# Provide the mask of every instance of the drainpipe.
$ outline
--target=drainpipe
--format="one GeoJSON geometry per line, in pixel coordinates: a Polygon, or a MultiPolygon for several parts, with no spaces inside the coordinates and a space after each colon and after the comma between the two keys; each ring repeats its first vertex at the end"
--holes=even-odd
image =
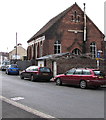
{"type": "Polygon", "coordinates": [[[84,32],[83,45],[83,54],[87,53],[86,52],[86,19],[85,6],[85,2],[84,5],[84,32]]]}

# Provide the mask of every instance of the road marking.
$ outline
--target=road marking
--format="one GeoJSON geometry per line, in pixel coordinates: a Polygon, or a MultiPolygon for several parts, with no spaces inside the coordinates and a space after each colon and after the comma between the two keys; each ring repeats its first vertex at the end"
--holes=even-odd
{"type": "Polygon", "coordinates": [[[35,109],[29,107],[14,101],[6,98],[7,97],[0,96],[0,98],[1,100],[6,102],[17,107],[22,109],[33,114],[38,116],[42,118],[55,118],[56,120],[56,118],[50,115],[48,115],[35,109]]]}
{"type": "Polygon", "coordinates": [[[25,98],[23,97],[13,97],[15,98],[11,98],[11,100],[18,101],[19,100],[23,100],[25,98]]]}

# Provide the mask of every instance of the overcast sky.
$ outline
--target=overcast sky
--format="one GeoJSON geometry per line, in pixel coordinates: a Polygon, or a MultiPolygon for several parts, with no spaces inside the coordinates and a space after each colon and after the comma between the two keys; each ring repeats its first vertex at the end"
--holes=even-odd
{"type": "Polygon", "coordinates": [[[104,4],[105,0],[0,0],[0,52],[10,52],[14,47],[16,43],[16,31],[18,35],[17,36],[18,43],[21,43],[24,48],[27,48],[27,41],[40,29],[51,19],[66,9],[71,6],[76,2],[83,11],[83,3],[86,3],[86,13],[90,19],[94,22],[99,29],[104,33],[104,4]]]}

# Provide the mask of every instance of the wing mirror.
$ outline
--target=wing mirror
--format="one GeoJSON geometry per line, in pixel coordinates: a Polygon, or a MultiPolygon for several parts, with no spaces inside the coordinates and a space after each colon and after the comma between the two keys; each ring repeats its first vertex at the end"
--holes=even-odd
{"type": "Polygon", "coordinates": [[[65,72],[64,75],[67,75],[67,72],[65,72]]]}

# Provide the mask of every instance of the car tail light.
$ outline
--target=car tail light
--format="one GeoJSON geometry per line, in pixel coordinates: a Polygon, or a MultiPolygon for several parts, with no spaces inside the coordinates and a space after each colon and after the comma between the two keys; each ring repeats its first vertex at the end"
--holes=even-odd
{"type": "Polygon", "coordinates": [[[39,72],[37,71],[33,73],[37,74],[35,75],[39,75],[39,72]]]}
{"type": "Polygon", "coordinates": [[[93,79],[97,79],[99,77],[97,76],[93,76],[92,75],[93,79]]]}

